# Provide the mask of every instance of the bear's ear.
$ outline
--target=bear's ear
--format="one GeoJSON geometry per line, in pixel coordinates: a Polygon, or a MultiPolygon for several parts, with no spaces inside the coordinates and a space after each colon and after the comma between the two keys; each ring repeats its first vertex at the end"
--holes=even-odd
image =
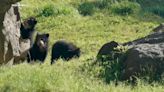
{"type": "Polygon", "coordinates": [[[47,32],[46,37],[49,38],[49,33],[48,34],[47,32]]]}

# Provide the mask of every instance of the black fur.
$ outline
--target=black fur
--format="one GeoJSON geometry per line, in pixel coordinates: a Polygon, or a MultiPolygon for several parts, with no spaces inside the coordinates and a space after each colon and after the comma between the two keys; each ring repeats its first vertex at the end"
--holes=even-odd
{"type": "Polygon", "coordinates": [[[27,57],[27,60],[28,62],[33,61],[40,60],[38,61],[44,62],[45,59],[47,55],[48,49],[48,44],[49,34],[37,34],[36,39],[32,47],[30,48],[29,53],[27,57]]]}
{"type": "Polygon", "coordinates": [[[35,25],[37,24],[37,20],[33,17],[30,17],[27,19],[22,23],[21,24],[20,32],[21,34],[21,38],[24,39],[32,39],[32,35],[35,30],[34,29],[35,25]]]}
{"type": "Polygon", "coordinates": [[[51,62],[52,65],[54,62],[54,60],[56,60],[60,58],[64,59],[65,60],[69,60],[74,57],[80,57],[80,49],[73,44],[74,43],[69,43],[65,41],[61,40],[62,41],[58,41],[53,45],[52,49],[51,62]]]}

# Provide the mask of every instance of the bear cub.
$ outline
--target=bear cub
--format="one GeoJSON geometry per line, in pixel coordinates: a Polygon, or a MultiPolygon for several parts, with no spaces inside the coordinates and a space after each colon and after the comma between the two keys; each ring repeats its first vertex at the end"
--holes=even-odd
{"type": "Polygon", "coordinates": [[[21,24],[20,32],[22,40],[23,39],[30,39],[31,40],[32,39],[32,35],[35,30],[34,29],[35,25],[37,24],[37,20],[33,17],[30,17],[28,18],[22,23],[21,24]]]}
{"type": "Polygon", "coordinates": [[[112,60],[112,58],[116,58],[117,57],[117,53],[114,52],[118,51],[114,49],[118,46],[120,45],[116,42],[114,41],[110,41],[112,42],[109,42],[103,45],[99,51],[97,55],[97,60],[100,61],[112,60]],[[110,57],[111,56],[113,57],[110,57]]]}
{"type": "Polygon", "coordinates": [[[52,48],[51,63],[52,65],[54,62],[54,60],[56,60],[60,58],[61,58],[68,61],[69,60],[74,57],[80,57],[80,48],[76,47],[73,43],[67,42],[63,40],[59,40],[61,41],[58,41],[54,44],[52,48]]]}
{"type": "Polygon", "coordinates": [[[27,60],[29,64],[30,61],[34,61],[38,60],[42,62],[43,63],[47,55],[48,49],[48,44],[49,34],[48,33],[40,34],[37,33],[35,41],[33,45],[29,50],[29,52],[27,56],[27,60]]]}

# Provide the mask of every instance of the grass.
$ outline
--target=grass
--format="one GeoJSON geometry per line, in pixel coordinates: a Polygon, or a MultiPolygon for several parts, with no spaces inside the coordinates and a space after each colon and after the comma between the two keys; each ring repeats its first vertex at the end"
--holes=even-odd
{"type": "MultiPolygon", "coordinates": [[[[95,8],[93,14],[88,16],[82,16],[78,10],[78,6],[85,2],[83,2],[80,0],[22,0],[22,4],[28,5],[20,8],[21,18],[24,19],[30,16],[35,16],[38,21],[36,28],[36,30],[42,33],[46,32],[50,33],[49,48],[49,53],[43,65],[37,64],[32,65],[24,63],[22,64],[11,66],[4,66],[0,67],[0,91],[3,92],[163,92],[164,88],[162,84],[156,83],[150,84],[139,79],[137,84],[134,86],[130,85],[125,82],[118,82],[118,85],[115,85],[115,81],[112,81],[108,84],[105,79],[106,78],[99,75],[105,72],[105,68],[98,65],[92,66],[91,63],[95,60],[97,53],[101,46],[105,43],[113,40],[117,41],[121,43],[133,40],[144,36],[150,33],[155,26],[164,21],[161,17],[153,14],[142,11],[138,14],[129,15],[125,16],[118,15],[111,12],[110,8],[95,8]],[[69,41],[74,43],[81,48],[82,54],[79,59],[74,59],[68,62],[60,60],[57,61],[57,63],[51,66],[50,63],[51,46],[56,41],[61,39],[65,39],[69,41]]],[[[90,3],[96,0],[88,0],[90,3]]]]}

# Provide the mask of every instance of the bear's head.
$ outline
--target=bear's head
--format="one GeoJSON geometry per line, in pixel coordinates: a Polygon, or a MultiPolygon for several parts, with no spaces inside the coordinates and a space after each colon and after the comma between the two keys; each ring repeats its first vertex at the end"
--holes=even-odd
{"type": "Polygon", "coordinates": [[[49,35],[48,33],[41,34],[37,33],[35,43],[39,48],[41,52],[47,51],[48,47],[48,43],[49,35]]]}
{"type": "Polygon", "coordinates": [[[24,27],[27,29],[33,29],[37,23],[37,21],[34,17],[30,17],[24,21],[24,27]]]}

